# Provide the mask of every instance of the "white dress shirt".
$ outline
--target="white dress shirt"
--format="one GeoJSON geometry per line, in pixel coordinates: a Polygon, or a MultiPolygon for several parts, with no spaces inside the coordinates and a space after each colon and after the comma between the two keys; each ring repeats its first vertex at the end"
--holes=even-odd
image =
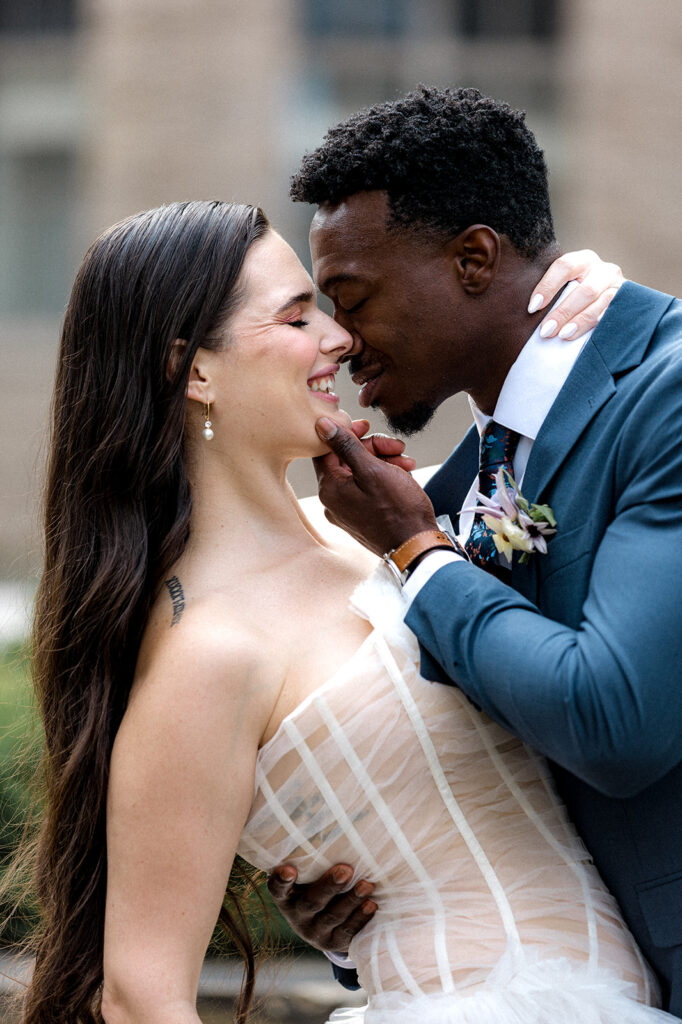
{"type": "MultiPolygon", "coordinates": [[[[491,419],[505,427],[517,432],[520,436],[513,461],[514,479],[521,488],[532,446],[549,411],[592,332],[587,333],[576,340],[565,341],[558,338],[542,339],[538,326],[521,351],[505,379],[492,417],[485,414],[469,399],[475,424],[480,436],[491,419]]],[[[440,567],[455,561],[465,561],[458,553],[440,549],[427,555],[410,576],[402,590],[405,603],[408,608],[416,595],[440,567]]],[[[458,539],[463,546],[469,535],[475,514],[470,512],[460,516],[458,539]]],[[[464,508],[470,508],[477,504],[476,496],[479,486],[478,474],[473,481],[464,503],[464,508]]],[[[576,285],[573,281],[564,291],[555,305],[576,285]]]]}

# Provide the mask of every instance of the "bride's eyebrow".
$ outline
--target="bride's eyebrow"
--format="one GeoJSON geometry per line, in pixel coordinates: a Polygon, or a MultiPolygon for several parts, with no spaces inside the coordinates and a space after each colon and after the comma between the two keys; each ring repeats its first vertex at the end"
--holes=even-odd
{"type": "Polygon", "coordinates": [[[279,315],[297,303],[303,303],[312,301],[315,297],[315,293],[311,288],[305,292],[300,293],[287,299],[276,311],[275,315],[279,315]]]}

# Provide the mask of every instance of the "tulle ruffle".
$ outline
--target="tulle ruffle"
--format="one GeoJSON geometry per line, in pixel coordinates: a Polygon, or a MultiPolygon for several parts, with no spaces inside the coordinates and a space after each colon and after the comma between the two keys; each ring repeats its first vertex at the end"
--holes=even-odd
{"type": "Polygon", "coordinates": [[[635,1002],[634,987],[605,971],[593,973],[586,967],[577,967],[564,959],[531,964],[507,978],[492,973],[486,985],[469,995],[434,994],[414,997],[400,991],[374,995],[366,1007],[339,1008],[331,1016],[326,1024],[674,1024],[678,1019],[658,1009],[635,1002]]]}

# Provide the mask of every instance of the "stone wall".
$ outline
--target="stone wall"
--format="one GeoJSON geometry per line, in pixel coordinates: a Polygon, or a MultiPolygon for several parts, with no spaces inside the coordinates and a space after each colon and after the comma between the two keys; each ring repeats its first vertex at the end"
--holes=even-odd
{"type": "Polygon", "coordinates": [[[628,277],[679,296],[682,291],[682,247],[679,228],[682,215],[682,6],[678,0],[619,0],[618,5],[602,0],[571,0],[567,4],[561,68],[564,81],[563,115],[566,164],[562,174],[561,217],[564,243],[569,246],[587,244],[620,263],[628,277]]]}

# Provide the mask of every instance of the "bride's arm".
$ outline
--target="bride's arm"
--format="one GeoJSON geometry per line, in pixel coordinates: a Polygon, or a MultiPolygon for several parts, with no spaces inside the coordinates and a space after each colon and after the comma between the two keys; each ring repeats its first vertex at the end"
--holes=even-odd
{"type": "Polygon", "coordinates": [[[104,980],[102,1010],[106,1024],[200,1024],[195,1006],[201,966],[222,902],[238,839],[250,807],[258,743],[263,724],[258,687],[240,685],[253,671],[253,656],[241,640],[193,634],[184,621],[176,626],[133,695],[116,741],[112,758],[107,817],[108,880],[104,948],[104,980]]]}
{"type": "Polygon", "coordinates": [[[553,262],[534,289],[529,301],[528,312],[533,313],[548,306],[565,285],[572,281],[580,282],[556,308],[550,310],[542,321],[541,328],[544,337],[557,336],[566,339],[576,338],[594,328],[624,280],[621,268],[615,264],[604,262],[593,250],[583,250],[564,254],[553,262]]]}

